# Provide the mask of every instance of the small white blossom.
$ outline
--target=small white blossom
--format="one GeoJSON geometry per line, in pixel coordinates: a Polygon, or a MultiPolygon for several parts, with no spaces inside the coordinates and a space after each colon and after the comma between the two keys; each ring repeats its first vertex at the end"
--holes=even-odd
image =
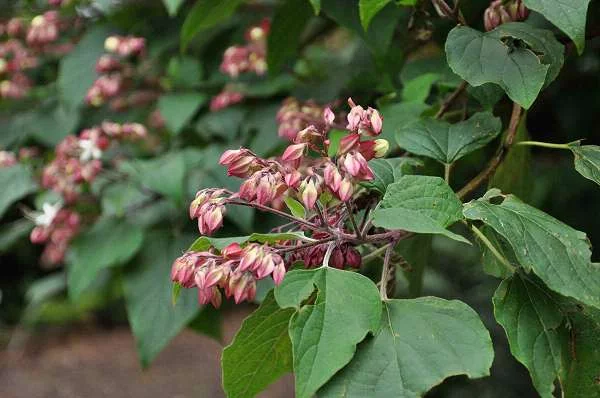
{"type": "Polygon", "coordinates": [[[100,159],[102,155],[102,150],[96,146],[96,144],[93,140],[85,139],[79,139],[79,146],[81,150],[80,159],[83,162],[87,162],[93,159],[100,159]]]}
{"type": "Polygon", "coordinates": [[[41,226],[47,227],[51,225],[58,212],[61,210],[62,205],[59,201],[53,205],[47,202],[42,205],[42,212],[36,212],[32,213],[33,219],[36,225],[41,226]]]}

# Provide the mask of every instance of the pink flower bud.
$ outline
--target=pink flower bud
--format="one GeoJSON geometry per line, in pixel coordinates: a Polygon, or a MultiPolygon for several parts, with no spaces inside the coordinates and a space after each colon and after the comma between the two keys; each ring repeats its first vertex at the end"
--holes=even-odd
{"type": "Polygon", "coordinates": [[[360,141],[360,135],[357,133],[353,133],[343,137],[340,141],[338,151],[338,155],[342,155],[349,152],[357,147],[360,141]]]}
{"type": "Polygon", "coordinates": [[[301,185],[299,190],[300,192],[301,199],[305,207],[309,209],[313,209],[318,198],[318,191],[314,181],[310,178],[307,178],[301,185]]]}
{"type": "Polygon", "coordinates": [[[45,243],[44,242],[48,240],[49,234],[48,228],[41,226],[37,226],[31,231],[30,236],[30,241],[35,244],[45,243]]]}
{"type": "Polygon", "coordinates": [[[335,268],[342,269],[344,268],[345,264],[345,257],[341,247],[340,248],[339,246],[334,249],[330,258],[329,265],[335,268]]]}
{"type": "Polygon", "coordinates": [[[345,177],[340,184],[339,188],[337,191],[337,195],[341,201],[347,201],[352,198],[352,196],[354,192],[354,187],[352,181],[347,177],[345,177]]]}
{"type": "Polygon", "coordinates": [[[335,115],[332,110],[328,107],[324,110],[323,114],[323,118],[326,124],[327,125],[331,125],[333,124],[335,119],[335,115]]]}
{"type": "Polygon", "coordinates": [[[325,184],[327,185],[332,192],[336,192],[339,190],[342,180],[342,176],[337,167],[332,163],[328,162],[325,167],[323,172],[325,184]]]}
{"type": "Polygon", "coordinates": [[[244,250],[240,247],[239,243],[231,243],[231,244],[225,247],[221,252],[222,256],[226,259],[235,259],[239,258],[242,254],[244,250]]]}
{"type": "Polygon", "coordinates": [[[273,280],[276,285],[279,285],[283,280],[285,276],[286,270],[285,265],[282,259],[278,262],[277,263],[273,272],[272,275],[273,280]]]}
{"type": "Polygon", "coordinates": [[[299,171],[295,170],[292,170],[292,171],[285,175],[284,178],[286,185],[292,188],[297,188],[300,181],[302,177],[302,175],[299,171]]]}
{"type": "Polygon", "coordinates": [[[300,144],[295,144],[288,146],[281,157],[282,161],[286,162],[295,161],[301,159],[308,144],[302,143],[300,144]]]}
{"type": "Polygon", "coordinates": [[[371,125],[372,129],[372,131],[375,135],[379,135],[381,133],[383,125],[383,120],[380,115],[378,111],[371,108],[368,109],[372,111],[370,118],[371,125]]]}

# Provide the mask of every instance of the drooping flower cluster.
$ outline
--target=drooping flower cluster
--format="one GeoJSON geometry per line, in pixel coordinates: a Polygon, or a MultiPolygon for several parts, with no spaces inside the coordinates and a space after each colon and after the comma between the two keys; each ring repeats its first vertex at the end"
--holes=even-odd
{"type": "Polygon", "coordinates": [[[92,182],[101,170],[102,166],[101,158],[103,153],[109,146],[112,140],[137,139],[145,137],[147,133],[143,125],[135,123],[119,124],[105,121],[100,127],[95,127],[83,130],[78,137],[72,135],[68,136],[56,146],[56,157],[44,168],[42,176],[42,186],[60,194],[66,203],[72,203],[79,197],[83,184],[92,182]]]}
{"type": "Polygon", "coordinates": [[[96,63],[96,71],[99,75],[86,94],[86,103],[96,107],[101,106],[108,102],[111,109],[115,111],[123,111],[132,107],[146,106],[156,101],[162,90],[158,77],[152,74],[150,62],[145,56],[146,50],[145,38],[130,36],[109,36],[104,43],[106,54],[102,55],[96,63]]]}
{"type": "Polygon", "coordinates": [[[276,117],[278,124],[278,135],[292,142],[294,142],[298,133],[303,130],[312,125],[319,130],[325,129],[328,125],[323,116],[326,106],[321,106],[312,101],[300,102],[296,98],[290,97],[285,100],[278,112],[276,117]]]}
{"type": "Polygon", "coordinates": [[[46,266],[50,266],[58,264],[63,261],[69,242],[76,236],[79,231],[80,225],[80,218],[78,213],[72,210],[62,208],[61,202],[53,205],[49,203],[43,203],[42,212],[34,212],[29,215],[36,225],[31,232],[30,237],[31,242],[35,244],[45,244],[41,259],[42,264],[46,266]]]}
{"type": "Polygon", "coordinates": [[[529,9],[525,7],[525,5],[522,0],[493,0],[484,13],[484,24],[486,31],[490,31],[502,24],[510,22],[516,22],[525,20],[529,15],[529,9]]]}
{"type": "Polygon", "coordinates": [[[277,285],[282,281],[286,271],[285,264],[282,257],[269,246],[251,243],[242,248],[238,243],[232,243],[223,249],[219,254],[215,254],[214,250],[197,252],[193,251],[186,252],[173,263],[171,274],[172,281],[186,288],[198,287],[198,299],[201,304],[211,303],[216,307],[220,307],[222,300],[221,288],[224,292],[226,297],[233,297],[236,303],[253,300],[256,293],[256,281],[271,276],[277,285]]]}
{"type": "MultiPolygon", "coordinates": [[[[220,68],[221,72],[235,79],[241,74],[248,73],[253,73],[259,76],[263,75],[267,72],[266,51],[266,41],[270,28],[270,21],[264,18],[259,25],[251,26],[245,33],[246,45],[242,46],[234,46],[228,47],[224,53],[220,68]]],[[[220,93],[215,96],[211,101],[210,108],[212,112],[217,111],[243,101],[245,97],[244,93],[235,85],[227,84],[220,93]]]]}

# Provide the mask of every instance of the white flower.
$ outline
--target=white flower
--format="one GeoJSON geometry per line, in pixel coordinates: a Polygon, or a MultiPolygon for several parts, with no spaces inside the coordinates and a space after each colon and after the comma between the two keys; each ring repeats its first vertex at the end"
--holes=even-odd
{"type": "Polygon", "coordinates": [[[101,158],[102,154],[102,150],[96,146],[96,144],[93,140],[85,139],[79,139],[79,146],[81,150],[80,161],[87,162],[93,159],[97,159],[101,158]]]}
{"type": "Polygon", "coordinates": [[[53,205],[47,202],[42,205],[42,212],[33,212],[32,214],[34,223],[39,226],[43,226],[47,227],[51,225],[55,217],[62,207],[62,203],[58,202],[53,205]]]}

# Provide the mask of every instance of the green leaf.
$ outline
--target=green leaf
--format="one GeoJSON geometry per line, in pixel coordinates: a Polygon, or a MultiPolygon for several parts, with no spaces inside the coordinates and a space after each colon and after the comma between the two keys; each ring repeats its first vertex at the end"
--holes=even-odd
{"type": "Polygon", "coordinates": [[[412,174],[414,168],[423,164],[414,158],[402,157],[398,158],[374,159],[369,162],[369,166],[373,172],[374,176],[374,180],[361,182],[361,185],[370,189],[377,191],[382,194],[384,194],[388,186],[393,183],[406,174],[412,174]]]}
{"type": "Polygon", "coordinates": [[[313,270],[301,270],[288,272],[281,285],[276,288],[275,297],[279,305],[283,308],[295,307],[297,311],[292,317],[289,323],[289,333],[293,348],[296,397],[301,398],[312,397],[332,376],[353,358],[357,345],[369,332],[374,333],[378,330],[381,317],[381,305],[377,288],[369,279],[359,274],[327,267],[313,270]],[[318,291],[314,304],[301,305],[313,293],[315,286],[318,291]]]}
{"type": "MultiPolygon", "coordinates": [[[[502,279],[510,277],[513,273],[500,261],[488,247],[481,243],[480,245],[482,257],[481,258],[483,269],[486,274],[502,279]]],[[[514,253],[508,242],[500,236],[492,229],[488,226],[484,226],[481,231],[504,259],[513,266],[518,267],[518,262],[515,257],[514,253]]]]}
{"type": "Polygon", "coordinates": [[[313,16],[313,11],[310,4],[305,0],[286,0],[276,8],[267,40],[267,62],[270,75],[278,72],[286,61],[296,55],[301,36],[308,21],[313,16]]]}
{"type": "Polygon", "coordinates": [[[176,16],[180,8],[184,2],[186,0],[162,0],[164,5],[168,12],[169,16],[173,17],[176,16]]]}
{"type": "Polygon", "coordinates": [[[229,18],[234,13],[237,8],[245,0],[222,0],[218,1],[210,0],[198,0],[187,15],[182,27],[180,39],[182,48],[186,48],[193,38],[202,31],[208,29],[229,18]]]}
{"type": "Polygon", "coordinates": [[[359,0],[359,10],[360,18],[363,28],[367,30],[371,21],[375,15],[383,9],[392,0],[359,0]]]}
{"type": "Polygon", "coordinates": [[[62,59],[59,67],[57,83],[61,100],[67,107],[74,108],[82,103],[88,90],[98,76],[93,66],[97,60],[104,52],[104,40],[111,34],[111,30],[105,26],[97,25],[86,32],[74,49],[62,59]]]}
{"type": "Polygon", "coordinates": [[[312,6],[314,10],[315,15],[317,15],[320,13],[321,7],[321,0],[309,0],[309,1],[312,6]]]}
{"type": "Polygon", "coordinates": [[[520,265],[527,271],[533,271],[551,289],[559,293],[600,309],[600,267],[596,264],[592,264],[590,260],[591,253],[588,240],[585,234],[570,227],[541,211],[524,203],[512,195],[502,196],[491,190],[485,197],[465,204],[463,212],[468,219],[482,221],[491,227],[510,244],[520,265]]]}
{"type": "Polygon", "coordinates": [[[576,46],[580,55],[583,52],[585,44],[586,21],[587,11],[590,0],[570,0],[566,1],[552,0],[524,0],[525,5],[532,10],[537,11],[545,17],[564,32],[572,39],[576,46]]]}
{"type": "Polygon", "coordinates": [[[37,185],[33,179],[29,168],[21,164],[17,164],[9,167],[0,168],[0,186],[2,187],[2,191],[0,194],[0,216],[1,218],[4,214],[13,203],[33,192],[37,189],[37,185]]]}
{"type": "Polygon", "coordinates": [[[286,205],[292,214],[293,216],[304,219],[306,216],[306,210],[302,204],[298,201],[290,197],[285,197],[284,201],[286,205]]]}
{"type": "Polygon", "coordinates": [[[455,300],[451,301],[433,297],[425,297],[408,300],[390,300],[383,303],[384,309],[379,333],[360,345],[355,357],[350,364],[335,376],[320,392],[319,396],[355,398],[372,397],[421,397],[430,389],[449,377],[464,374],[471,378],[488,376],[494,354],[490,336],[475,311],[464,303],[455,300]]]}
{"type": "Polygon", "coordinates": [[[490,36],[495,37],[500,40],[505,40],[508,38],[516,38],[522,41],[539,56],[541,62],[549,67],[545,82],[544,87],[548,85],[555,80],[563,66],[565,48],[555,37],[551,31],[543,29],[537,29],[526,23],[514,22],[499,25],[496,29],[489,33],[490,36]]]}
{"type": "Polygon", "coordinates": [[[493,297],[495,318],[505,330],[510,344],[511,354],[528,369],[535,387],[542,398],[553,398],[554,382],[557,378],[563,379],[566,367],[562,341],[566,339],[566,329],[561,326],[564,317],[559,307],[550,295],[535,284],[517,275],[502,282],[493,297]]]}
{"type": "Polygon", "coordinates": [[[182,56],[178,57],[174,57],[169,60],[167,71],[168,76],[171,80],[171,83],[176,87],[180,87],[183,89],[189,89],[190,86],[193,86],[201,82],[203,70],[202,65],[199,60],[189,56],[182,56]]]}
{"type": "Polygon", "coordinates": [[[126,182],[118,182],[110,185],[103,189],[101,201],[103,213],[106,216],[118,216],[118,217],[126,215],[127,208],[130,206],[135,206],[148,200],[150,197],[133,184],[126,182]]]}
{"type": "Polygon", "coordinates": [[[144,231],[138,227],[116,218],[101,218],[91,228],[80,235],[71,242],[67,256],[67,275],[70,299],[76,302],[81,295],[94,281],[99,271],[105,268],[121,265],[128,261],[141,249],[144,238],[144,231]]]}
{"type": "MultiPolygon", "coordinates": [[[[528,201],[532,194],[532,190],[533,182],[531,170],[531,146],[513,145],[504,160],[496,170],[489,182],[488,188],[498,188],[503,192],[510,192],[526,202],[528,201]]],[[[521,119],[517,131],[514,142],[526,141],[530,138],[527,129],[527,118],[525,114],[521,119]]]]}
{"type": "Polygon", "coordinates": [[[387,139],[391,144],[395,142],[395,138],[398,131],[406,125],[418,120],[424,112],[428,110],[430,106],[424,103],[406,102],[399,102],[401,103],[384,104],[379,107],[381,113],[384,117],[383,124],[383,130],[380,138],[387,139]]]}
{"type": "Polygon", "coordinates": [[[419,103],[425,103],[430,93],[433,84],[440,79],[441,75],[433,73],[425,73],[405,83],[402,93],[402,97],[403,101],[419,103]]]}
{"type": "Polygon", "coordinates": [[[600,146],[590,145],[583,146],[577,145],[572,145],[568,148],[573,152],[575,168],[581,175],[599,185],[600,185],[600,146]]]}
{"type": "Polygon", "coordinates": [[[563,386],[565,398],[577,398],[581,397],[592,398],[600,398],[600,385],[598,382],[598,369],[600,369],[600,350],[597,349],[600,345],[600,311],[585,306],[581,311],[573,314],[569,314],[570,321],[572,328],[570,335],[571,338],[567,344],[571,353],[571,362],[566,379],[563,386]]]}
{"type": "Polygon", "coordinates": [[[182,289],[176,304],[172,304],[171,295],[172,289],[169,274],[172,261],[178,256],[185,247],[185,241],[175,240],[168,231],[153,231],[144,241],[144,249],[136,259],[136,267],[123,275],[123,291],[129,321],[136,342],[136,346],[142,366],[147,367],[156,356],[185,326],[199,311],[195,289],[182,289]]]}
{"type": "Polygon", "coordinates": [[[417,233],[440,234],[461,242],[470,243],[463,237],[449,231],[445,228],[463,218],[461,211],[461,202],[444,180],[438,177],[408,175],[402,177],[395,183],[389,185],[379,208],[373,212],[373,225],[388,229],[398,229],[417,233]]]}
{"type": "Polygon", "coordinates": [[[408,290],[409,296],[414,298],[422,295],[423,280],[425,269],[431,260],[432,248],[432,235],[415,235],[415,236],[399,241],[395,249],[409,265],[410,269],[404,271],[404,275],[408,282],[408,290]]]}
{"type": "Polygon", "coordinates": [[[494,107],[502,98],[505,94],[504,90],[499,86],[495,84],[491,83],[488,83],[475,87],[469,85],[467,89],[468,93],[474,97],[483,107],[486,111],[487,110],[491,111],[494,107]]]}
{"type": "Polygon", "coordinates": [[[184,189],[184,183],[186,171],[186,164],[184,152],[170,152],[158,157],[148,160],[136,160],[123,165],[124,170],[130,174],[138,178],[141,184],[150,189],[166,196],[177,204],[183,203],[184,189]]]}
{"type": "Polygon", "coordinates": [[[3,223],[0,227],[0,254],[4,253],[9,249],[19,240],[25,237],[30,233],[34,226],[33,222],[25,218],[23,218],[16,221],[9,223],[3,223]]]}
{"type": "Polygon", "coordinates": [[[207,101],[207,97],[203,94],[193,93],[181,93],[179,94],[170,94],[161,96],[158,102],[158,108],[162,116],[164,117],[167,128],[174,134],[179,134],[181,131],[191,119],[199,107],[207,101]]]}
{"type": "Polygon", "coordinates": [[[199,314],[188,324],[188,327],[198,333],[213,338],[216,342],[222,343],[223,328],[222,311],[213,307],[211,304],[203,307],[199,314]]]}
{"type": "Polygon", "coordinates": [[[248,241],[249,236],[234,237],[222,238],[216,238],[204,236],[201,236],[193,242],[191,246],[188,249],[188,251],[206,251],[210,248],[213,247],[220,250],[233,243],[243,243],[248,241]]]}
{"type": "Polygon", "coordinates": [[[285,232],[281,233],[253,233],[248,237],[248,241],[251,242],[267,243],[271,244],[276,243],[283,241],[294,240],[308,240],[309,238],[305,237],[304,232],[285,232]]]}
{"type": "Polygon", "coordinates": [[[523,48],[511,48],[491,32],[483,33],[466,26],[458,26],[449,33],[446,44],[446,52],[449,65],[453,71],[473,86],[479,86],[486,83],[494,83],[503,88],[511,99],[523,107],[528,108],[533,104],[544,84],[549,69],[549,65],[544,65],[533,51],[523,48]]]}
{"type": "Polygon", "coordinates": [[[483,147],[501,133],[502,125],[501,120],[489,112],[475,113],[469,120],[454,124],[431,118],[419,120],[403,127],[396,136],[397,141],[401,148],[415,154],[432,158],[444,164],[451,164],[465,155],[483,147]]]}
{"type": "Polygon", "coordinates": [[[293,308],[281,309],[277,304],[271,291],[257,310],[246,318],[231,344],[224,349],[222,357],[223,381],[223,386],[227,396],[239,398],[254,397],[282,375],[292,371],[292,350],[290,338],[288,334],[288,326],[290,319],[294,313],[293,308]]]}

